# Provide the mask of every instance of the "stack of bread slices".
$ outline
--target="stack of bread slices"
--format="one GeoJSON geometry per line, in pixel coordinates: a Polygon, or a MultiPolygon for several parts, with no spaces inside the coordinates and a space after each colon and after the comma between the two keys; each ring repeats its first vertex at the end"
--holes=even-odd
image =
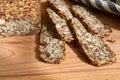
{"type": "Polygon", "coordinates": [[[88,61],[92,64],[96,66],[101,66],[106,64],[110,64],[116,61],[116,57],[114,53],[110,48],[102,39],[107,36],[112,32],[110,28],[105,25],[98,19],[93,15],[90,9],[82,5],[72,5],[72,7],[70,7],[62,0],[48,0],[48,4],[49,6],[46,11],[48,20],[49,22],[43,25],[41,30],[40,37],[40,44],[39,48],[40,52],[40,57],[46,62],[56,64],[54,63],[59,63],[65,59],[65,52],[64,54],[65,48],[65,41],[66,43],[70,43],[76,41],[77,41],[76,43],[79,48],[80,52],[80,54],[82,53],[88,61]]]}

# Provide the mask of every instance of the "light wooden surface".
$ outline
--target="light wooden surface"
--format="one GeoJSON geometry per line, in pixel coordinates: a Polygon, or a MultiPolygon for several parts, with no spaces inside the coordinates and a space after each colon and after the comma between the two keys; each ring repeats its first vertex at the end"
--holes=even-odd
{"type": "MultiPolygon", "coordinates": [[[[115,16],[104,13],[98,11],[94,14],[106,24],[108,24],[112,27],[114,27],[114,29],[110,36],[105,39],[112,39],[116,41],[115,43],[106,42],[116,54],[117,58],[117,62],[114,64],[101,67],[95,67],[87,63],[87,62],[79,51],[76,46],[68,45],[66,43],[66,58],[64,62],[60,64],[47,64],[43,62],[39,59],[39,55],[37,41],[38,39],[34,36],[30,36],[16,37],[0,39],[0,80],[119,80],[120,78],[120,16],[115,16]]],[[[42,0],[42,5],[41,3],[42,9],[41,8],[42,18],[42,22],[44,22],[46,18],[45,19],[44,13],[45,15],[45,10],[47,7],[47,3],[44,1],[46,0],[42,0]]]]}

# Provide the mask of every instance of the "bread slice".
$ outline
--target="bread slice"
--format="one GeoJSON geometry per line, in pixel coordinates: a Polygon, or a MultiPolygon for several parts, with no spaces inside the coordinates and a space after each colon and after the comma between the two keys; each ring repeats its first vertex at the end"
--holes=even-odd
{"type": "Polygon", "coordinates": [[[86,31],[86,30],[80,21],[76,18],[75,18],[71,20],[70,24],[76,38],[78,43],[78,45],[80,49],[88,59],[89,60],[91,64],[98,66],[99,66],[115,62],[116,60],[114,52],[110,50],[110,49],[104,42],[100,37],[96,36],[94,36],[90,33],[86,31]]]}
{"type": "Polygon", "coordinates": [[[48,63],[57,64],[64,60],[65,56],[65,52],[64,54],[65,49],[65,45],[64,41],[63,41],[58,38],[57,39],[54,35],[57,33],[53,33],[56,31],[53,31],[52,27],[43,25],[41,30],[40,39],[40,47],[39,45],[40,56],[44,61],[48,63]]]}
{"type": "Polygon", "coordinates": [[[110,28],[106,26],[98,19],[93,15],[89,9],[83,6],[77,5],[73,5],[71,11],[72,9],[73,14],[81,20],[87,30],[91,33],[95,35],[97,35],[101,37],[108,36],[110,34],[111,30],[110,28]]]}
{"type": "Polygon", "coordinates": [[[70,10],[69,9],[69,8],[63,0],[48,0],[48,2],[51,8],[55,10],[63,19],[69,20],[73,18],[73,16],[70,10]]]}
{"type": "Polygon", "coordinates": [[[74,40],[73,34],[72,33],[70,29],[69,30],[69,26],[66,21],[67,20],[62,19],[59,15],[55,13],[52,9],[48,8],[47,11],[48,17],[50,20],[50,21],[54,27],[56,31],[62,40],[67,41],[65,42],[70,42],[74,40]]]}

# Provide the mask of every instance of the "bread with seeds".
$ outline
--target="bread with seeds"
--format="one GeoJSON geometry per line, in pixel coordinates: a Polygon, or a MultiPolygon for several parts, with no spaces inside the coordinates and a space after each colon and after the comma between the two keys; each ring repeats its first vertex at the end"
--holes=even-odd
{"type": "Polygon", "coordinates": [[[70,29],[68,23],[67,25],[67,21],[63,19],[57,14],[56,13],[55,11],[49,8],[47,10],[48,17],[51,23],[60,37],[61,39],[67,42],[70,42],[74,40],[73,34],[72,33],[70,29]]]}
{"type": "Polygon", "coordinates": [[[73,18],[73,16],[70,10],[69,9],[69,8],[66,3],[62,0],[48,0],[49,6],[53,9],[64,19],[68,20],[68,21],[73,18]]]}
{"type": "Polygon", "coordinates": [[[98,19],[91,13],[90,9],[86,8],[85,6],[77,5],[73,5],[71,10],[75,16],[81,20],[87,30],[94,35],[96,35],[102,37],[108,36],[110,34],[111,30],[108,26],[106,26],[98,19]]]}
{"type": "Polygon", "coordinates": [[[38,33],[40,28],[40,13],[39,6],[40,8],[39,0],[0,0],[0,7],[1,5],[0,12],[0,37],[16,36],[26,35],[30,35],[38,33]]]}
{"type": "Polygon", "coordinates": [[[39,45],[40,56],[43,60],[44,61],[48,63],[57,64],[58,64],[63,61],[65,57],[65,52],[64,54],[65,49],[65,45],[64,41],[61,40],[55,36],[56,33],[55,32],[52,28],[51,26],[47,26],[43,25],[41,30],[40,39],[40,47],[39,45]]]}
{"type": "Polygon", "coordinates": [[[90,33],[86,31],[86,30],[80,21],[76,18],[75,18],[71,20],[70,24],[75,36],[76,37],[79,48],[82,52],[87,58],[90,62],[92,64],[96,66],[99,66],[112,63],[116,61],[116,57],[114,53],[104,42],[100,37],[96,36],[94,36],[90,33]]]}

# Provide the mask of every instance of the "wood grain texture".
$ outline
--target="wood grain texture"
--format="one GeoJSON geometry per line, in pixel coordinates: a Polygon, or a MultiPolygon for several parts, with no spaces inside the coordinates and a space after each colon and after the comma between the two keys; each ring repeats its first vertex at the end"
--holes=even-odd
{"type": "MultiPolygon", "coordinates": [[[[95,15],[105,23],[110,25],[110,27],[113,27],[113,31],[109,37],[105,38],[105,42],[108,39],[112,39],[116,41],[115,43],[106,42],[116,54],[117,58],[117,62],[114,64],[101,67],[95,67],[89,64],[84,58],[75,45],[66,44],[66,58],[64,62],[60,64],[47,64],[43,62],[39,59],[39,55],[37,42],[38,38],[35,36],[25,36],[19,37],[21,36],[16,37],[6,38],[0,39],[0,80],[119,80],[120,78],[120,48],[120,16],[115,16],[98,11],[94,10],[95,15]]],[[[47,7],[47,3],[44,1],[46,0],[42,0],[41,8],[42,18],[42,23],[46,21],[45,14],[45,10],[47,7]]]]}

